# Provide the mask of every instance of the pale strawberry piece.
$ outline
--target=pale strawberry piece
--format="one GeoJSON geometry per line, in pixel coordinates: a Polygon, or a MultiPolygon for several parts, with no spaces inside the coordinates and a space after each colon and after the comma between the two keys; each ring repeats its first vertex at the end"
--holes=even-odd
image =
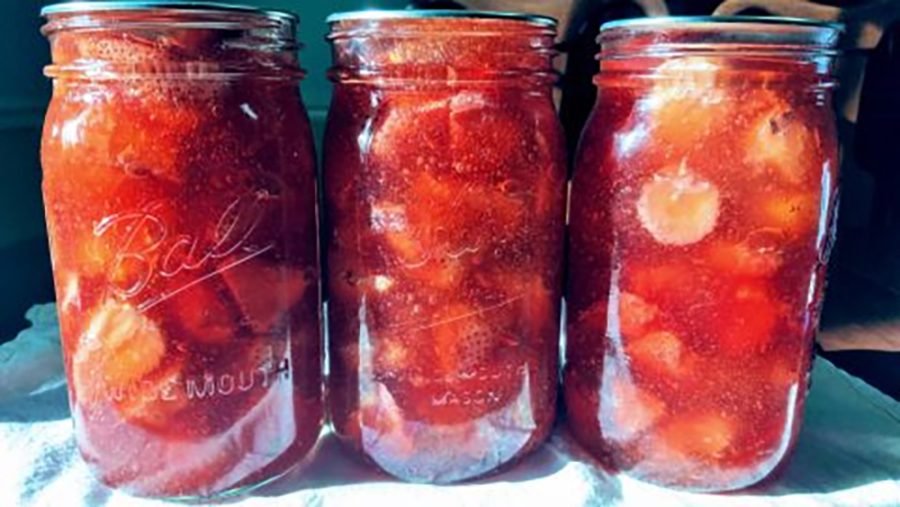
{"type": "Polygon", "coordinates": [[[682,57],[671,59],[657,67],[653,76],[657,83],[641,106],[651,118],[647,121],[652,125],[652,135],[654,139],[674,146],[681,150],[690,150],[698,140],[714,130],[718,123],[727,117],[727,106],[728,94],[719,83],[720,66],[710,59],[702,57],[682,57]]]}
{"type": "Polygon", "coordinates": [[[159,366],[166,354],[166,339],[158,325],[140,313],[137,309],[130,305],[108,300],[93,312],[91,319],[82,336],[73,358],[73,376],[75,391],[80,400],[102,401],[113,392],[124,392],[159,366]]]}
{"type": "Polygon", "coordinates": [[[621,292],[619,296],[619,325],[621,332],[624,336],[631,337],[638,336],[645,332],[647,326],[653,322],[658,316],[660,311],[658,307],[648,302],[639,296],[628,292],[621,292]]]}
{"type": "Polygon", "coordinates": [[[691,372],[696,360],[686,348],[678,335],[667,331],[656,331],[637,339],[626,341],[626,350],[633,366],[642,372],[660,376],[683,376],[691,372]]]}
{"type": "Polygon", "coordinates": [[[155,433],[165,432],[170,430],[177,433],[175,421],[171,420],[182,410],[187,407],[189,402],[183,385],[183,371],[185,364],[184,358],[170,361],[170,363],[142,379],[138,383],[136,388],[124,399],[116,404],[118,411],[129,423],[138,425],[155,433]]]}
{"type": "Polygon", "coordinates": [[[666,405],[664,401],[652,394],[636,386],[632,380],[625,376],[617,376],[610,379],[603,389],[600,402],[601,416],[601,426],[605,435],[610,439],[620,441],[632,439],[654,426],[666,412],[666,405]]]}
{"type": "Polygon", "coordinates": [[[643,185],[640,198],[637,203],[637,213],[643,227],[656,241],[665,245],[684,246],[699,242],[715,230],[720,212],[720,193],[716,186],[694,174],[686,165],[682,164],[679,168],[659,172],[643,185]]]}
{"type": "Polygon", "coordinates": [[[712,242],[706,249],[703,259],[706,264],[724,274],[741,276],[754,278],[759,277],[769,277],[775,275],[781,267],[783,262],[782,254],[774,242],[761,242],[763,235],[756,235],[743,242],[731,242],[723,240],[712,242]]]}
{"type": "Polygon", "coordinates": [[[659,429],[660,443],[668,449],[680,454],[685,458],[706,461],[716,461],[722,458],[735,441],[739,428],[738,422],[732,418],[715,412],[699,413],[700,414],[681,413],[659,429]]]}
{"type": "Polygon", "coordinates": [[[819,141],[814,132],[803,124],[795,112],[787,104],[783,103],[768,110],[757,119],[748,131],[746,145],[746,162],[760,174],[774,176],[784,183],[795,185],[802,184],[814,168],[814,158],[819,149],[819,141]]]}
{"type": "Polygon", "coordinates": [[[256,333],[263,334],[269,333],[285,324],[291,310],[303,297],[307,290],[311,289],[309,279],[303,271],[290,266],[273,264],[258,260],[251,260],[231,269],[225,270],[221,276],[230,290],[245,319],[256,333]]]}

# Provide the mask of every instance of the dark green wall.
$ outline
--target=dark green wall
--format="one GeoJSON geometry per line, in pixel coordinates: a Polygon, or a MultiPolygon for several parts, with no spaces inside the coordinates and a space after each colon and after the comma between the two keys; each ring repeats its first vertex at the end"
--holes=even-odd
{"type": "MultiPolygon", "coordinates": [[[[48,47],[39,32],[40,22],[38,11],[45,2],[22,0],[0,1],[0,57],[4,71],[0,80],[0,250],[45,235],[40,196],[40,174],[38,152],[43,110],[49,98],[49,85],[40,72],[48,57],[48,47]]],[[[371,7],[396,8],[405,6],[405,0],[364,1],[358,0],[312,1],[308,0],[275,0],[253,1],[247,0],[243,3],[295,11],[301,16],[300,40],[307,46],[300,55],[309,72],[309,77],[303,84],[303,92],[317,132],[320,137],[330,96],[330,86],[324,75],[331,59],[324,37],[327,30],[324,20],[329,13],[371,7]]]]}
{"type": "Polygon", "coordinates": [[[0,56],[4,71],[0,84],[0,249],[27,239],[41,236],[43,232],[42,206],[40,199],[40,175],[38,161],[38,149],[43,110],[49,96],[49,86],[40,71],[46,58],[47,46],[38,32],[40,21],[37,17],[38,2],[0,2],[0,56]]]}

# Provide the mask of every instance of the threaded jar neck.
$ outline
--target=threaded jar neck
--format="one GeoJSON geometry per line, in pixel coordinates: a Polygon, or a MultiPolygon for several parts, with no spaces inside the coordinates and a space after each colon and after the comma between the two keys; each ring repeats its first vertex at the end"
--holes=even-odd
{"type": "Polygon", "coordinates": [[[148,77],[159,78],[223,79],[247,76],[275,79],[300,79],[304,75],[297,57],[298,44],[296,38],[298,19],[291,13],[204,2],[180,3],[147,1],[127,1],[123,2],[77,2],[52,5],[43,9],[42,14],[47,20],[41,31],[50,40],[53,63],[45,68],[45,73],[50,77],[94,80],[148,77]]]}
{"type": "Polygon", "coordinates": [[[830,86],[834,84],[834,62],[839,53],[837,45],[844,26],[839,24],[792,18],[735,16],[731,17],[675,17],[645,18],[612,22],[602,26],[598,41],[601,45],[599,82],[651,79],[665,79],[665,75],[653,71],[668,62],[678,58],[691,64],[683,66],[686,72],[701,73],[708,67],[717,67],[719,74],[745,80],[759,78],[771,83],[807,79],[816,86],[830,86]]]}
{"type": "Polygon", "coordinates": [[[335,15],[330,18],[331,32],[328,38],[333,44],[334,66],[329,76],[336,82],[349,83],[408,84],[412,82],[443,84],[503,81],[538,84],[553,83],[557,77],[552,65],[555,55],[556,22],[550,18],[522,14],[463,11],[362,11],[335,15]]]}

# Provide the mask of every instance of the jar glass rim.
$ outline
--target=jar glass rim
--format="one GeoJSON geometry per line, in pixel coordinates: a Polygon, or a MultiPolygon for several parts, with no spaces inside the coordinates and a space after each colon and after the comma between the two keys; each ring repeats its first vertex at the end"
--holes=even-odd
{"type": "Polygon", "coordinates": [[[622,19],[610,21],[601,25],[599,32],[603,33],[610,30],[634,28],[638,29],[645,28],[649,29],[658,28],[685,28],[709,26],[717,24],[732,26],[744,24],[750,27],[779,26],[804,28],[802,27],[826,29],[841,32],[845,32],[845,25],[839,22],[825,21],[807,18],[771,16],[737,16],[662,16],[622,19]]]}
{"type": "Polygon", "coordinates": [[[472,19],[520,21],[543,26],[554,27],[558,26],[558,21],[552,17],[535,14],[516,12],[492,11],[436,9],[431,10],[423,9],[391,10],[372,9],[336,13],[326,17],[326,23],[331,24],[347,21],[413,20],[418,19],[472,19]]]}
{"type": "Polygon", "coordinates": [[[805,58],[819,56],[838,56],[840,37],[845,30],[844,24],[803,18],[752,16],[674,16],[618,20],[602,25],[597,41],[600,45],[599,59],[626,59],[656,56],[701,55],[736,56],[750,57],[754,55],[772,57],[805,58]]]}
{"type": "Polygon", "coordinates": [[[255,15],[269,19],[293,23],[299,23],[299,17],[294,13],[282,10],[270,9],[262,9],[246,5],[199,1],[179,2],[168,0],[125,0],[123,1],[85,1],[63,2],[49,5],[42,8],[39,14],[43,17],[68,14],[84,14],[108,12],[135,12],[157,10],[165,10],[195,14],[216,14],[229,13],[255,15]]]}
{"type": "MultiPolygon", "coordinates": [[[[147,0],[93,1],[79,1],[50,5],[41,10],[41,15],[47,19],[40,32],[51,40],[52,61],[43,72],[47,77],[98,80],[130,79],[147,76],[170,79],[233,79],[248,75],[264,78],[302,78],[306,75],[297,61],[296,52],[303,47],[296,39],[298,17],[290,12],[262,10],[251,6],[200,1],[187,2],[147,0]],[[222,34],[223,38],[216,43],[227,40],[228,51],[214,56],[194,52],[193,47],[180,52],[178,59],[160,64],[137,64],[133,61],[104,57],[94,53],[80,53],[81,49],[62,53],[59,60],[55,51],[57,37],[105,36],[106,32],[125,34],[132,32],[138,40],[155,39],[169,30],[206,30],[222,34]],[[256,51],[267,56],[258,60],[230,50],[256,51]]],[[[161,47],[159,54],[154,54],[152,60],[166,60],[167,49],[161,47]]]]}

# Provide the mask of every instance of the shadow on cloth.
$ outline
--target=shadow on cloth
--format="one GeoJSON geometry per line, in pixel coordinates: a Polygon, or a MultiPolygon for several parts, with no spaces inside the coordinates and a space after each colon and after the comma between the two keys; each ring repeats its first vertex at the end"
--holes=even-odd
{"type": "Polygon", "coordinates": [[[70,417],[67,389],[65,385],[39,394],[13,399],[0,403],[0,423],[7,422],[32,423],[63,420],[70,417]]]}

